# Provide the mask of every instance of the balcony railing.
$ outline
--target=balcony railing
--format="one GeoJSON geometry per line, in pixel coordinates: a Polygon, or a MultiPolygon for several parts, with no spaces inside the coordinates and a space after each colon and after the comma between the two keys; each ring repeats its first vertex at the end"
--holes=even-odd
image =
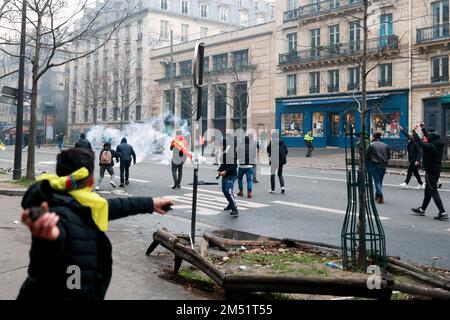
{"type": "Polygon", "coordinates": [[[320,93],[320,86],[310,86],[309,90],[310,94],[319,93],[320,93]]]}
{"type": "Polygon", "coordinates": [[[359,82],[351,82],[353,83],[348,83],[347,87],[349,91],[358,89],[359,87],[359,82]]]}
{"type": "Polygon", "coordinates": [[[443,24],[429,27],[421,28],[417,28],[416,43],[419,44],[429,42],[446,39],[450,39],[450,23],[445,23],[447,24],[443,24]]]}
{"type": "Polygon", "coordinates": [[[383,81],[378,81],[378,87],[387,87],[392,86],[392,80],[381,80],[383,81]]]}
{"type": "Polygon", "coordinates": [[[337,85],[328,85],[328,93],[339,92],[339,86],[337,85]]]}
{"type": "Polygon", "coordinates": [[[296,9],[290,10],[284,12],[284,23],[289,22],[304,18],[311,15],[315,15],[334,12],[335,10],[356,7],[361,5],[361,1],[349,0],[327,0],[316,3],[303,6],[296,9]]]}
{"type": "Polygon", "coordinates": [[[432,76],[431,79],[431,83],[448,82],[449,80],[449,76],[447,75],[444,75],[440,76],[432,76]]]}
{"type": "Polygon", "coordinates": [[[291,88],[293,89],[288,89],[287,91],[287,95],[289,96],[293,96],[297,94],[297,89],[295,88],[291,88]]]}
{"type": "MultiPolygon", "coordinates": [[[[363,42],[361,41],[344,44],[336,44],[332,46],[315,47],[307,50],[297,51],[293,51],[279,55],[279,65],[286,65],[304,63],[309,63],[317,61],[335,59],[341,57],[360,55],[363,53],[363,42]]],[[[378,51],[391,50],[397,50],[399,47],[399,41],[398,36],[394,35],[383,37],[368,40],[367,45],[367,52],[372,54],[378,51]]]]}

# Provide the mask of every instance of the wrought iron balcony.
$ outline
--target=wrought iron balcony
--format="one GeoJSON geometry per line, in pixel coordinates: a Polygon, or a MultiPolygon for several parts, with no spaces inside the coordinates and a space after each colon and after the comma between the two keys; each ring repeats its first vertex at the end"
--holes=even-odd
{"type": "Polygon", "coordinates": [[[319,93],[320,93],[320,86],[310,86],[309,91],[310,94],[319,93]]]}
{"type": "Polygon", "coordinates": [[[348,83],[347,88],[350,91],[359,89],[359,84],[360,86],[359,82],[350,82],[352,83],[348,83]]]}
{"type": "Polygon", "coordinates": [[[327,86],[328,88],[328,93],[339,92],[339,85],[329,85],[327,86]]]}
{"type": "Polygon", "coordinates": [[[418,44],[419,44],[436,41],[441,40],[450,39],[450,23],[446,23],[446,24],[437,25],[429,27],[419,28],[417,29],[416,42],[418,44]]]}
{"type": "Polygon", "coordinates": [[[383,81],[378,81],[378,87],[387,87],[392,86],[392,80],[381,80],[383,81]]]}
{"type": "Polygon", "coordinates": [[[284,21],[285,23],[308,17],[313,16],[330,13],[336,13],[336,11],[341,9],[343,10],[347,9],[361,6],[361,2],[356,0],[327,0],[303,6],[296,9],[290,10],[284,12],[284,21]]]}
{"type": "MultiPolygon", "coordinates": [[[[307,63],[314,63],[312,62],[327,60],[340,58],[345,59],[345,57],[359,55],[363,54],[363,44],[362,40],[357,42],[352,42],[344,44],[337,44],[330,46],[322,46],[300,51],[292,51],[288,53],[279,54],[279,66],[307,63]]],[[[383,37],[368,40],[367,45],[367,52],[372,54],[378,52],[383,53],[389,50],[399,50],[399,41],[398,36],[394,35],[383,37]]]]}
{"type": "Polygon", "coordinates": [[[432,76],[431,79],[431,83],[448,82],[449,82],[449,76],[447,75],[444,75],[440,76],[432,76]]]}

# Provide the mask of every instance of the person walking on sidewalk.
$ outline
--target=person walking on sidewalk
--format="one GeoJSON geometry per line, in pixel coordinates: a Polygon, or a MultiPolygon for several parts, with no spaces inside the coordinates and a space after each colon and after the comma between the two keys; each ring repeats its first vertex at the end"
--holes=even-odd
{"type": "Polygon", "coordinates": [[[180,189],[181,187],[182,176],[183,170],[183,166],[188,156],[192,157],[188,151],[188,144],[186,140],[182,135],[182,131],[178,130],[175,137],[171,142],[170,149],[172,152],[171,166],[173,179],[174,181],[174,185],[171,189],[180,189]]]}
{"type": "Polygon", "coordinates": [[[93,151],[91,144],[87,139],[85,134],[83,133],[80,134],[80,138],[75,144],[75,148],[81,148],[93,151]]]}
{"type": "Polygon", "coordinates": [[[400,184],[400,188],[406,188],[411,180],[413,173],[416,178],[419,184],[417,188],[420,189],[424,189],[425,186],[420,176],[419,171],[422,155],[422,148],[414,141],[413,134],[414,131],[409,134],[401,127],[400,128],[401,132],[407,137],[409,141],[407,146],[408,156],[408,162],[409,162],[407,174],[406,179],[404,183],[400,184]]]}
{"type": "Polygon", "coordinates": [[[64,135],[65,134],[61,133],[57,136],[58,149],[59,147],[60,152],[62,152],[64,147],[64,135]]]}
{"type": "Polygon", "coordinates": [[[253,190],[253,178],[254,168],[256,161],[257,146],[255,141],[251,138],[253,137],[249,135],[244,138],[244,143],[239,145],[237,148],[239,166],[237,179],[238,179],[239,192],[237,195],[241,197],[244,195],[243,188],[243,180],[244,176],[246,177],[247,187],[247,194],[248,198],[252,198],[253,190]]]}
{"type": "Polygon", "coordinates": [[[129,169],[133,160],[134,165],[136,165],[136,155],[134,150],[132,146],[127,143],[127,139],[123,138],[121,142],[116,149],[117,154],[120,159],[120,183],[119,187],[123,188],[125,185],[129,185],[129,169]]]}
{"type": "Polygon", "coordinates": [[[312,151],[314,150],[313,141],[314,140],[313,133],[310,131],[305,135],[304,140],[308,149],[308,151],[306,157],[312,157],[312,151]]]}
{"type": "Polygon", "coordinates": [[[283,176],[283,167],[287,162],[288,149],[286,145],[283,141],[279,139],[279,134],[275,132],[272,136],[272,139],[267,147],[267,152],[270,160],[271,172],[271,188],[268,193],[275,193],[275,174],[277,173],[279,180],[281,188],[281,193],[284,194],[285,192],[285,184],[283,176]]]}
{"type": "Polygon", "coordinates": [[[217,171],[217,176],[218,178],[222,177],[222,191],[228,203],[227,207],[224,208],[225,212],[231,210],[230,215],[233,217],[237,217],[239,213],[238,210],[237,205],[234,194],[234,183],[236,179],[237,175],[237,168],[236,149],[228,144],[228,141],[224,138],[223,143],[222,163],[217,171]]]}
{"type": "MultiPolygon", "coordinates": [[[[254,166],[253,167],[253,183],[259,183],[259,181],[257,179],[257,172],[258,164],[257,164],[259,160],[260,147],[260,143],[258,139],[256,141],[256,150],[257,152],[254,166]]],[[[249,134],[249,137],[252,141],[253,139],[253,135],[251,134],[249,134]]]]}
{"type": "Polygon", "coordinates": [[[96,188],[96,191],[99,191],[103,179],[106,171],[110,174],[110,183],[113,188],[116,188],[116,184],[114,181],[114,158],[119,158],[115,151],[111,147],[111,142],[105,142],[102,150],[99,157],[99,163],[100,173],[96,188]]]}
{"type": "Polygon", "coordinates": [[[158,213],[164,215],[174,203],[171,199],[145,197],[111,198],[107,200],[92,192],[94,181],[94,153],[90,150],[73,148],[62,152],[57,156],[56,175],[45,174],[37,178],[38,182],[29,187],[22,200],[22,221],[30,230],[32,235],[28,275],[21,288],[17,299],[25,301],[88,300],[104,300],[112,275],[112,246],[107,234],[109,221],[115,220],[138,214],[158,213]],[[40,208],[44,214],[37,217],[30,215],[30,209],[40,208]]]}
{"type": "Polygon", "coordinates": [[[381,133],[377,132],[373,136],[373,142],[369,146],[367,150],[367,157],[369,165],[369,169],[372,175],[375,185],[376,191],[375,195],[377,203],[382,204],[384,203],[383,188],[383,180],[386,173],[387,165],[390,158],[390,150],[388,145],[381,141],[381,133]]]}
{"type": "Polygon", "coordinates": [[[433,129],[426,130],[425,126],[422,122],[420,125],[422,129],[423,134],[427,139],[428,142],[423,142],[415,131],[413,135],[415,140],[423,150],[423,165],[425,172],[425,183],[426,181],[424,199],[422,205],[418,208],[411,209],[419,216],[424,216],[431,199],[433,199],[439,211],[437,216],[434,218],[437,220],[448,220],[448,214],[446,214],[443,204],[438,191],[438,183],[442,169],[442,160],[445,144],[439,135],[435,133],[433,129]]]}

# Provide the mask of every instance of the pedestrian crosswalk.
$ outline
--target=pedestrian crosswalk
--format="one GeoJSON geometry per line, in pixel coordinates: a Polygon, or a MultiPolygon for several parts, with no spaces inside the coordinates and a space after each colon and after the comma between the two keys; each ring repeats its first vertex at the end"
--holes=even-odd
{"type": "MultiPolygon", "coordinates": [[[[229,204],[222,193],[217,191],[199,188],[198,190],[197,203],[197,214],[207,216],[223,214],[223,208],[229,204]]],[[[193,196],[191,187],[181,187],[188,192],[182,194],[170,195],[166,196],[174,200],[176,205],[172,208],[175,210],[185,211],[185,210],[190,212],[192,208],[192,200],[193,196]]],[[[268,207],[271,205],[255,202],[236,199],[237,204],[239,211],[249,211],[268,207]]]]}

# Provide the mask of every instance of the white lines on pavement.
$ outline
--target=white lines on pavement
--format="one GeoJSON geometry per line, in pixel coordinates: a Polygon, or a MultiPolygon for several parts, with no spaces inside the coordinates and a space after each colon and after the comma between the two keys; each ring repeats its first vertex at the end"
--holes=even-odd
{"type": "MultiPolygon", "coordinates": [[[[223,193],[218,191],[210,190],[206,189],[198,188],[198,191],[214,194],[221,195],[223,195],[223,193]]],[[[184,187],[182,186],[181,188],[187,190],[191,190],[192,192],[193,188],[191,187],[184,187]]]]}
{"type": "Polygon", "coordinates": [[[42,162],[38,162],[38,164],[47,165],[56,165],[56,161],[40,161],[42,162]]]}
{"type": "MultiPolygon", "coordinates": [[[[272,203],[284,205],[301,208],[325,212],[333,213],[343,215],[345,215],[347,211],[328,208],[321,207],[303,204],[290,202],[280,201],[272,201],[272,203]]],[[[381,220],[388,220],[391,218],[385,217],[380,217],[381,220]]]]}
{"type": "Polygon", "coordinates": [[[138,179],[134,179],[130,178],[129,181],[132,181],[140,183],[150,183],[150,181],[142,180],[138,179]]]}
{"type": "Polygon", "coordinates": [[[450,228],[444,231],[450,232],[450,228]]]}
{"type": "MultiPolygon", "coordinates": [[[[180,222],[184,223],[191,224],[191,219],[189,219],[177,216],[172,215],[168,214],[170,215],[165,215],[162,217],[174,220],[180,222]]],[[[196,226],[200,227],[216,229],[219,227],[203,223],[197,221],[196,224],[196,226]]]]}

